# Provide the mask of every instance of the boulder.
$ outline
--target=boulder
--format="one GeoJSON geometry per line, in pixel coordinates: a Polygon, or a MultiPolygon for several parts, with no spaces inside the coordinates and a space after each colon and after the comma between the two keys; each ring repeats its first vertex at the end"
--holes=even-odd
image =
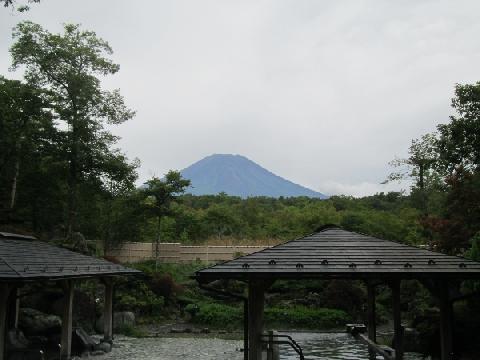
{"type": "Polygon", "coordinates": [[[108,342],[103,341],[95,345],[94,351],[98,351],[101,352],[106,353],[110,352],[112,348],[112,344],[108,342]]]}
{"type": "Polygon", "coordinates": [[[79,232],[73,232],[71,236],[71,241],[74,245],[73,247],[75,251],[80,252],[84,254],[88,254],[89,252],[87,242],[83,234],[79,232]]]}
{"type": "MultiPolygon", "coordinates": [[[[123,328],[127,327],[131,327],[135,326],[135,313],[127,311],[121,312],[115,312],[113,316],[113,330],[116,331],[123,328]]],[[[96,329],[99,333],[103,333],[104,315],[103,317],[103,313],[98,320],[96,324],[96,329]]]]}
{"type": "Polygon", "coordinates": [[[19,328],[22,329],[25,334],[30,335],[42,335],[56,333],[60,332],[62,323],[61,317],[54,315],[46,314],[34,309],[28,308],[21,308],[19,314],[19,328]]]}
{"type": "Polygon", "coordinates": [[[81,354],[81,353],[93,351],[96,345],[94,339],[87,334],[84,329],[80,328],[74,328],[72,332],[72,352],[76,354],[81,354]]]}
{"type": "Polygon", "coordinates": [[[29,342],[25,337],[22,331],[13,329],[14,330],[9,330],[7,334],[7,347],[10,349],[24,349],[28,348],[29,344],[29,342]]]}

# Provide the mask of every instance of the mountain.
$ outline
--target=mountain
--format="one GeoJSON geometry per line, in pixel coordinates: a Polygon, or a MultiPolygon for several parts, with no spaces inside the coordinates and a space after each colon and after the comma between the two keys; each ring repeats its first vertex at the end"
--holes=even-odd
{"type": "Polygon", "coordinates": [[[191,185],[186,192],[196,195],[216,194],[223,192],[229,195],[239,196],[243,198],[255,196],[280,197],[304,196],[323,199],[328,197],[323,194],[294,183],[274,174],[245,157],[240,155],[224,154],[213,154],[193,164],[181,171],[182,176],[187,179],[191,180],[191,185]]]}

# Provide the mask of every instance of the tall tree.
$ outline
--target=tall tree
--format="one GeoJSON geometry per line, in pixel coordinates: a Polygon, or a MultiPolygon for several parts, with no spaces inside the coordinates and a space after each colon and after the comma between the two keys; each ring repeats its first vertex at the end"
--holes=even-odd
{"type": "Polygon", "coordinates": [[[171,205],[178,195],[182,194],[190,184],[190,180],[184,179],[178,171],[170,171],[165,175],[164,179],[161,179],[154,177],[146,182],[144,192],[146,199],[145,203],[150,211],[156,218],[157,222],[156,237],[156,247],[155,251],[156,269],[158,266],[159,247],[161,231],[161,222],[163,217],[169,215],[171,211],[171,205]]]}
{"type": "Polygon", "coordinates": [[[457,84],[455,88],[455,96],[452,100],[452,106],[457,114],[450,117],[450,122],[446,124],[442,124],[437,127],[440,135],[438,143],[438,150],[441,165],[451,174],[458,170],[462,169],[471,172],[475,172],[480,170],[480,82],[473,84],[457,84]]]}
{"type": "Polygon", "coordinates": [[[1,189],[2,208],[13,209],[16,201],[18,184],[22,161],[26,160],[27,153],[32,149],[33,142],[36,142],[34,150],[39,153],[53,141],[53,136],[56,131],[53,126],[52,117],[47,109],[47,105],[44,100],[43,92],[39,89],[16,80],[9,80],[0,76],[0,168],[1,189]]]}
{"type": "Polygon", "coordinates": [[[67,237],[77,228],[78,194],[79,184],[90,178],[101,180],[103,175],[108,172],[104,160],[113,154],[112,147],[118,139],[105,129],[105,124],[119,124],[133,117],[135,113],[127,108],[119,90],[107,91],[102,88],[98,77],[116,73],[120,67],[107,57],[112,54],[112,49],[107,42],[99,38],[91,31],[82,31],[79,25],[65,24],[63,34],[54,34],[29,21],[18,24],[14,29],[13,37],[16,41],[11,48],[14,69],[25,65],[25,77],[28,82],[46,90],[48,95],[48,100],[58,120],[66,124],[66,139],[64,145],[68,163],[68,206],[67,237]]]}
{"type": "Polygon", "coordinates": [[[436,166],[438,162],[437,142],[437,138],[436,134],[425,134],[419,139],[412,140],[408,153],[408,158],[399,159],[395,159],[389,163],[397,170],[390,174],[384,183],[394,181],[399,181],[407,179],[413,179],[412,189],[411,187],[413,197],[416,201],[418,208],[422,211],[424,215],[428,215],[428,194],[432,187],[439,185],[441,177],[436,166]]]}
{"type": "Polygon", "coordinates": [[[439,136],[437,151],[439,155],[439,167],[448,173],[446,180],[447,199],[443,216],[437,219],[432,219],[431,224],[438,232],[441,246],[447,250],[453,252],[467,248],[472,237],[480,231],[480,82],[473,84],[457,84],[455,88],[455,95],[451,102],[456,114],[450,117],[450,122],[438,126],[439,136]]]}

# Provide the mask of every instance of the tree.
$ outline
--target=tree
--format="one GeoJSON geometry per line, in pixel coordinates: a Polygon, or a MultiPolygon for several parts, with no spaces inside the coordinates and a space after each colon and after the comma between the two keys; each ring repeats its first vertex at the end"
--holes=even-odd
{"type": "Polygon", "coordinates": [[[161,232],[161,221],[164,216],[168,216],[171,212],[171,205],[178,195],[183,193],[190,184],[190,180],[183,179],[179,171],[169,171],[162,180],[160,178],[154,177],[146,182],[144,191],[145,197],[145,203],[150,212],[155,216],[157,221],[155,257],[156,263],[156,270],[158,266],[159,247],[161,232]]]}
{"type": "Polygon", "coordinates": [[[442,124],[438,126],[439,135],[438,149],[440,165],[451,174],[458,170],[463,171],[476,172],[480,170],[480,81],[474,84],[456,85],[455,90],[455,96],[452,100],[452,107],[458,114],[450,117],[450,122],[446,124],[442,124]]]}
{"type": "Polygon", "coordinates": [[[66,124],[64,151],[68,165],[68,205],[67,238],[77,229],[78,187],[83,182],[97,180],[101,182],[105,175],[110,172],[105,159],[119,157],[112,148],[118,139],[105,129],[105,124],[119,124],[133,117],[135,113],[126,107],[119,90],[107,91],[102,89],[98,77],[116,73],[119,69],[119,65],[112,62],[107,56],[112,54],[112,50],[108,43],[97,37],[93,31],[81,31],[79,25],[65,24],[63,34],[52,34],[39,25],[26,21],[15,26],[13,36],[16,41],[11,48],[14,69],[25,65],[25,77],[28,83],[44,89],[54,114],[59,121],[66,124]]]}
{"type": "Polygon", "coordinates": [[[0,169],[1,189],[2,193],[0,197],[3,208],[13,209],[16,201],[19,178],[22,162],[27,161],[27,156],[35,152],[40,153],[50,146],[56,132],[53,124],[51,115],[43,98],[43,92],[39,89],[16,80],[8,80],[0,75],[0,135],[0,169]]]}
{"type": "MultiPolygon", "coordinates": [[[[28,0],[26,1],[22,1],[16,8],[17,11],[22,12],[28,11],[31,8],[26,4],[38,3],[41,1],[39,0],[28,0]]],[[[12,9],[17,3],[18,5],[17,1],[13,0],[0,0],[0,4],[4,3],[3,4],[4,7],[7,8],[11,7],[12,9]]]]}
{"type": "Polygon", "coordinates": [[[431,189],[437,187],[441,181],[441,177],[436,166],[438,162],[437,138],[436,134],[425,134],[419,139],[412,140],[408,154],[408,158],[402,159],[395,159],[389,164],[398,170],[392,172],[384,183],[409,179],[413,179],[412,192],[413,198],[418,200],[417,205],[426,217],[428,213],[428,194],[431,189]]]}

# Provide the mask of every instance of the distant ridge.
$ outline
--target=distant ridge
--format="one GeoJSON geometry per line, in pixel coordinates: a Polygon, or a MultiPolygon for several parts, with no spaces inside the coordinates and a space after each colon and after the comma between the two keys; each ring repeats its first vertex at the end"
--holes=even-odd
{"type": "Polygon", "coordinates": [[[323,194],[294,183],[272,173],[244,156],[228,154],[214,154],[204,158],[181,171],[182,176],[187,179],[191,180],[192,183],[186,192],[195,195],[204,195],[217,194],[223,192],[229,195],[238,196],[244,198],[249,197],[260,196],[273,197],[277,198],[281,196],[286,197],[306,196],[307,197],[324,199],[328,197],[323,194]]]}

